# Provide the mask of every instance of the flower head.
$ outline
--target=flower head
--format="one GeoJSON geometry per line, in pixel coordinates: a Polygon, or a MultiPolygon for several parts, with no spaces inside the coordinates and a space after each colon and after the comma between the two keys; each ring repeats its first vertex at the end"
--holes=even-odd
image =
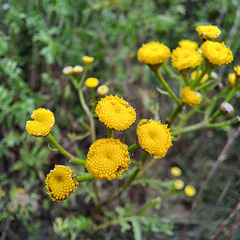
{"type": "MultiPolygon", "coordinates": [[[[202,71],[203,70],[198,70],[200,71],[193,71],[191,74],[191,78],[193,81],[198,77],[201,75],[202,71]]],[[[208,74],[205,74],[200,81],[200,85],[201,84],[207,80],[208,78],[208,74]]]]}
{"type": "Polygon", "coordinates": [[[78,65],[73,68],[73,73],[80,75],[83,73],[84,69],[82,66],[78,65]]]}
{"type": "Polygon", "coordinates": [[[172,145],[172,138],[170,130],[167,126],[168,125],[162,125],[160,121],[157,122],[153,120],[142,119],[139,123],[137,127],[137,135],[138,143],[143,150],[147,152],[152,156],[156,158],[160,158],[165,157],[166,154],[168,150],[172,145]]]}
{"type": "Polygon", "coordinates": [[[201,100],[201,94],[197,92],[193,91],[192,91],[190,87],[188,87],[184,88],[181,92],[181,94],[183,101],[183,102],[187,103],[190,106],[196,106],[200,104],[201,100]]]}
{"type": "Polygon", "coordinates": [[[90,77],[92,78],[88,78],[85,82],[85,85],[89,88],[96,88],[98,86],[99,82],[100,81],[96,78],[90,77]]]}
{"type": "Polygon", "coordinates": [[[221,32],[217,26],[207,25],[209,26],[198,26],[196,29],[201,40],[206,41],[204,40],[209,40],[216,41],[220,35],[221,33],[221,32]]]}
{"type": "Polygon", "coordinates": [[[224,64],[228,64],[228,63],[232,62],[233,58],[232,52],[231,51],[224,43],[214,42],[207,40],[202,44],[201,49],[202,53],[207,60],[214,65],[216,65],[220,66],[224,64]]]}
{"type": "Polygon", "coordinates": [[[178,43],[179,47],[189,48],[190,49],[197,50],[198,46],[198,43],[193,41],[187,40],[182,40],[178,43]]]}
{"type": "Polygon", "coordinates": [[[94,58],[89,56],[86,56],[82,57],[83,62],[86,64],[91,64],[94,60],[94,58]]]}
{"type": "Polygon", "coordinates": [[[234,71],[239,79],[240,77],[240,65],[238,65],[234,67],[234,71]]]}
{"type": "Polygon", "coordinates": [[[55,165],[55,168],[52,170],[50,172],[47,176],[45,183],[46,183],[46,187],[48,191],[48,193],[53,201],[61,201],[65,200],[68,196],[76,190],[78,186],[78,182],[76,180],[76,176],[75,172],[68,167],[66,166],[59,165],[55,165]]]}
{"type": "Polygon", "coordinates": [[[68,66],[64,67],[62,71],[64,75],[71,75],[73,72],[73,67],[71,66],[68,66]]]}
{"type": "Polygon", "coordinates": [[[178,47],[172,51],[172,65],[179,71],[188,70],[194,68],[199,65],[201,64],[202,60],[201,54],[195,50],[190,48],[182,47],[178,47]]]}
{"type": "Polygon", "coordinates": [[[99,101],[96,107],[95,111],[98,116],[99,120],[100,121],[104,123],[108,128],[112,128],[119,131],[128,129],[135,121],[136,117],[136,113],[134,108],[132,108],[123,98],[119,98],[116,94],[115,96],[110,95],[103,98],[99,101]]]}
{"type": "Polygon", "coordinates": [[[55,121],[54,115],[53,114],[50,110],[42,108],[40,108],[38,109],[33,111],[33,113],[30,117],[34,120],[28,121],[27,121],[26,125],[26,129],[28,133],[37,137],[43,137],[48,135],[52,129],[54,125],[55,121]]]}
{"type": "Polygon", "coordinates": [[[196,189],[191,185],[187,185],[186,187],[185,185],[184,192],[187,196],[192,197],[196,194],[196,189]]]}
{"type": "Polygon", "coordinates": [[[97,88],[97,93],[101,96],[105,96],[109,91],[109,90],[108,86],[104,85],[102,85],[97,88]]]}
{"type": "Polygon", "coordinates": [[[122,143],[121,143],[119,139],[107,138],[109,139],[100,139],[96,141],[90,146],[86,162],[86,167],[90,174],[95,178],[99,180],[106,179],[110,181],[122,175],[122,172],[128,168],[130,161],[129,155],[128,150],[127,152],[128,147],[122,143]]]}
{"type": "Polygon", "coordinates": [[[170,169],[172,175],[176,177],[180,176],[182,173],[181,169],[177,167],[172,167],[171,170],[170,169]]]}
{"type": "Polygon", "coordinates": [[[163,44],[158,42],[151,42],[147,44],[143,44],[141,48],[138,50],[137,55],[138,60],[146,64],[153,65],[161,64],[162,63],[170,57],[171,53],[169,48],[163,44]]]}
{"type": "Polygon", "coordinates": [[[181,190],[184,186],[184,182],[182,180],[178,179],[174,181],[174,186],[177,190],[181,190]]]}
{"type": "Polygon", "coordinates": [[[233,87],[235,83],[236,79],[236,74],[234,73],[229,73],[228,76],[228,82],[231,87],[233,87]]]}

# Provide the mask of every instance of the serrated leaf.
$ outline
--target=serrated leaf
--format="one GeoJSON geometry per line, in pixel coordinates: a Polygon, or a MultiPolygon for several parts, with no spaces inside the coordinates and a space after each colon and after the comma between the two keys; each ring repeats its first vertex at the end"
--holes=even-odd
{"type": "Polygon", "coordinates": [[[141,227],[138,220],[136,218],[132,218],[131,221],[133,229],[134,237],[135,240],[142,240],[142,234],[141,227]]]}

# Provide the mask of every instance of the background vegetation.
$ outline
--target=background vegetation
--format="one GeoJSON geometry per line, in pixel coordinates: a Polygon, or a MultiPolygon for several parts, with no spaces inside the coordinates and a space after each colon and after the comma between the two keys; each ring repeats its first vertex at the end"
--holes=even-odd
{"type": "MultiPolygon", "coordinates": [[[[117,223],[91,234],[87,231],[91,223],[93,203],[91,193],[91,184],[83,184],[71,198],[62,203],[52,202],[46,192],[44,185],[46,175],[55,164],[66,164],[67,159],[55,152],[50,151],[45,140],[33,138],[26,133],[25,125],[33,110],[39,107],[49,108],[54,112],[56,123],[53,134],[69,152],[82,156],[86,155],[91,141],[87,138],[81,139],[84,129],[81,124],[84,117],[84,112],[78,102],[78,96],[68,79],[61,72],[65,66],[83,64],[81,58],[85,55],[93,56],[95,60],[91,70],[92,75],[110,87],[110,93],[122,96],[137,109],[137,122],[142,118],[159,118],[164,122],[170,112],[166,96],[161,95],[156,89],[154,78],[148,68],[137,61],[136,52],[143,43],[151,41],[161,41],[173,50],[181,39],[199,40],[195,30],[196,26],[204,24],[218,25],[222,32],[221,37],[231,49],[235,57],[233,63],[222,67],[217,72],[224,85],[226,85],[228,72],[232,72],[233,66],[240,64],[239,54],[240,50],[239,32],[240,24],[240,7],[238,1],[156,0],[143,1],[117,0],[82,1],[46,0],[0,0],[0,15],[1,22],[0,35],[0,185],[2,189],[0,203],[0,227],[1,239],[85,239],[175,239],[179,239],[186,223],[194,200],[183,195],[175,195],[155,205],[155,209],[149,212],[140,212],[138,219],[129,219],[123,218],[158,196],[159,192],[171,182],[170,167],[179,166],[183,172],[182,180],[193,185],[199,190],[214,164],[219,157],[224,158],[214,175],[208,183],[198,202],[183,239],[208,239],[216,233],[226,219],[225,235],[232,229],[234,232],[229,239],[240,239],[240,229],[233,226],[239,225],[239,193],[239,168],[240,164],[239,139],[236,126],[222,130],[203,130],[185,135],[175,143],[165,159],[160,160],[158,165],[152,168],[145,180],[134,185],[123,197],[114,202],[104,210],[110,219],[118,219],[117,223]],[[155,176],[155,181],[148,181],[149,176],[155,176]],[[228,219],[231,212],[235,213],[233,218],[228,219]]],[[[104,196],[122,184],[121,179],[111,182],[103,181],[98,185],[104,196]]],[[[126,143],[134,141],[135,135],[135,126],[125,135],[126,143]]],[[[238,94],[232,103],[239,114],[240,108],[238,94]]],[[[100,123],[97,129],[98,137],[104,136],[100,123]]],[[[216,239],[225,239],[223,234],[216,239]]]]}

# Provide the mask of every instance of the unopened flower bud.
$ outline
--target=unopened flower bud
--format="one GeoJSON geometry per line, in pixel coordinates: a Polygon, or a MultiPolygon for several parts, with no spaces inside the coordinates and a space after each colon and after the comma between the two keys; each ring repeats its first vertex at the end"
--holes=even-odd
{"type": "Polygon", "coordinates": [[[108,86],[104,85],[102,85],[97,88],[97,93],[101,96],[105,96],[109,91],[109,90],[108,86]]]}
{"type": "Polygon", "coordinates": [[[62,71],[64,75],[71,75],[73,72],[73,67],[71,66],[66,66],[68,67],[64,67],[64,69],[62,71]]]}
{"type": "Polygon", "coordinates": [[[231,116],[233,114],[234,110],[233,106],[229,103],[225,102],[223,102],[220,106],[220,110],[223,115],[227,116],[231,116]]]}
{"type": "Polygon", "coordinates": [[[240,78],[240,65],[238,65],[234,67],[234,71],[238,78],[240,78]]]}
{"type": "Polygon", "coordinates": [[[224,87],[222,83],[220,82],[216,84],[218,85],[215,87],[216,92],[217,91],[221,91],[223,88],[224,87]]]}
{"type": "Polygon", "coordinates": [[[82,66],[78,65],[73,68],[73,73],[79,76],[80,75],[83,73],[84,69],[82,66]]]}
{"type": "Polygon", "coordinates": [[[211,79],[216,80],[218,78],[218,74],[217,73],[213,71],[213,73],[212,71],[210,77],[211,75],[211,79]]]}

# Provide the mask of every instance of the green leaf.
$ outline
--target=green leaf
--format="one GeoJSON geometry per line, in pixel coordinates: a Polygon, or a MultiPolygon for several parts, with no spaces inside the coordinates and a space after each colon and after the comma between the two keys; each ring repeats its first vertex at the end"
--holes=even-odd
{"type": "Polygon", "coordinates": [[[141,227],[138,220],[136,218],[132,218],[131,221],[133,229],[134,236],[135,240],[142,240],[142,232],[141,227]]]}

